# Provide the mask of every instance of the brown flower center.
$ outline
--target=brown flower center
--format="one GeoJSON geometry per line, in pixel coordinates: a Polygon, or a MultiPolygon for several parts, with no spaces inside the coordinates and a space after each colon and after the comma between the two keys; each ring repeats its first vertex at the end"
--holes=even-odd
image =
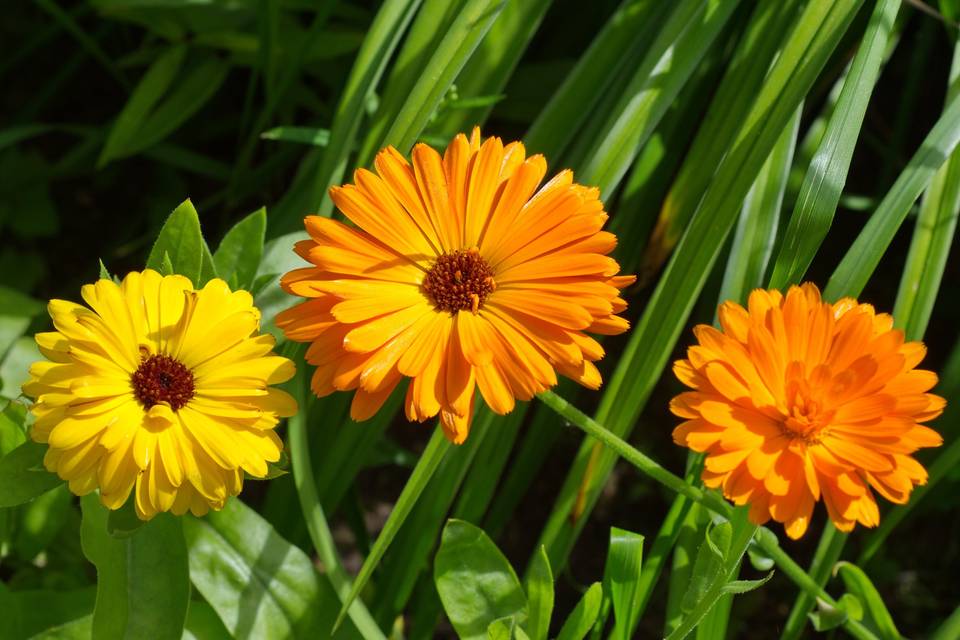
{"type": "Polygon", "coordinates": [[[152,355],[143,359],[131,379],[135,396],[145,409],[149,409],[158,403],[165,402],[174,410],[181,409],[194,395],[195,388],[193,374],[185,365],[171,357],[164,355],[152,355]]]}
{"type": "Polygon", "coordinates": [[[480,255],[478,249],[474,248],[468,250],[458,250],[452,253],[440,255],[425,277],[422,286],[425,293],[430,297],[437,309],[449,311],[454,313],[460,310],[469,310],[476,314],[481,305],[494,290],[496,285],[493,279],[493,271],[480,255]]]}

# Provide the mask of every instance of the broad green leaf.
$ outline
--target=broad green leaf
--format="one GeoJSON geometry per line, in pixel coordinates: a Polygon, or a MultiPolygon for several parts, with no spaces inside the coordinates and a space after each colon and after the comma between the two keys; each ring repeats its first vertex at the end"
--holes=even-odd
{"type": "Polygon", "coordinates": [[[811,162],[803,183],[770,279],[770,287],[782,289],[801,280],[830,227],[842,192],[868,103],[880,72],[901,0],[880,0],[875,7],[862,42],[848,72],[822,141],[811,162]]]}
{"type": "Polygon", "coordinates": [[[201,600],[192,600],[190,603],[185,624],[183,640],[234,640],[227,630],[217,614],[209,604],[201,600]]]}
{"type": "Polygon", "coordinates": [[[601,584],[597,582],[591,585],[566,620],[556,640],[582,640],[589,633],[595,622],[599,613],[603,598],[603,592],[601,584]]]}
{"type": "Polygon", "coordinates": [[[526,590],[528,606],[528,615],[526,626],[528,634],[532,640],[547,640],[554,603],[554,580],[545,549],[541,547],[540,552],[535,555],[526,578],[526,590]]]}
{"type": "Polygon", "coordinates": [[[603,197],[609,197],[626,173],[639,151],[734,11],[739,3],[733,0],[683,0],[678,3],[625,90],[622,97],[596,138],[589,141],[594,151],[583,161],[580,178],[586,184],[598,186],[603,197]]]}
{"type": "Polygon", "coordinates": [[[134,142],[142,124],[170,87],[179,71],[187,53],[187,46],[179,44],[170,47],[158,57],[143,76],[115,121],[97,163],[101,167],[111,160],[122,156],[134,142]]]}
{"type": "Polygon", "coordinates": [[[949,617],[941,623],[930,637],[930,640],[954,640],[960,636],[960,606],[958,606],[949,617]]]}
{"type": "Polygon", "coordinates": [[[48,550],[69,520],[73,509],[73,497],[65,484],[61,484],[52,490],[38,496],[32,501],[20,507],[18,517],[19,524],[13,544],[16,553],[20,558],[33,560],[42,552],[48,550]]]}
{"type": "MultiPolygon", "coordinates": [[[[311,559],[299,549],[282,538],[261,516],[237,499],[230,499],[222,511],[212,512],[203,519],[184,517],[183,522],[189,551],[190,577],[195,587],[218,615],[234,638],[279,638],[298,637],[311,638],[330,637],[340,600],[327,577],[318,573],[311,559]]],[[[335,638],[357,638],[360,632],[348,622],[335,638]]]]}
{"type": "Polygon", "coordinates": [[[516,617],[521,622],[527,618],[527,601],[520,583],[510,564],[495,545],[481,529],[464,521],[450,519],[443,531],[441,543],[434,562],[434,575],[436,586],[448,618],[462,640],[486,639],[488,626],[500,618],[516,617]]]}
{"type": "Polygon", "coordinates": [[[404,487],[385,524],[363,564],[350,592],[344,602],[337,620],[337,626],[341,622],[349,607],[365,586],[409,514],[417,502],[441,461],[448,452],[451,446],[440,428],[436,427],[431,438],[418,463],[404,487]]]}
{"type": "Polygon", "coordinates": [[[613,527],[610,533],[610,541],[605,572],[605,582],[608,586],[616,622],[610,638],[628,640],[632,637],[639,618],[638,608],[640,593],[638,588],[642,567],[643,536],[629,531],[613,527]]]}
{"type": "Polygon", "coordinates": [[[29,380],[29,368],[31,364],[43,358],[38,349],[33,337],[21,337],[12,344],[0,363],[0,395],[11,400],[19,398],[22,394],[21,386],[29,380]]]}
{"type": "Polygon", "coordinates": [[[27,441],[0,459],[0,508],[10,507],[25,503],[51,490],[63,482],[58,476],[46,470],[43,466],[43,459],[47,449],[46,445],[31,441],[27,441]]]}
{"type": "Polygon", "coordinates": [[[20,403],[9,401],[0,413],[0,460],[9,453],[21,445],[26,441],[26,428],[25,424],[26,418],[25,408],[20,403]]]}
{"type": "Polygon", "coordinates": [[[466,0],[456,17],[421,72],[419,78],[411,90],[403,106],[394,118],[381,146],[392,145],[402,152],[409,150],[421,134],[442,97],[472,54],[505,4],[499,0],[466,0]]]}
{"type": "Polygon", "coordinates": [[[146,266],[162,272],[164,267],[164,255],[168,256],[170,265],[174,272],[188,277],[195,287],[201,288],[208,280],[216,275],[213,259],[202,235],[198,214],[191,201],[187,199],[173,211],[164,224],[149,254],[146,266]]]}
{"type": "Polygon", "coordinates": [[[329,143],[330,137],[330,131],[327,129],[291,126],[276,127],[264,132],[260,135],[261,139],[286,142],[294,142],[313,146],[324,147],[329,143]]]}
{"type": "Polygon", "coordinates": [[[134,504],[134,500],[132,497],[119,509],[109,511],[106,525],[108,534],[114,538],[121,539],[128,538],[136,533],[144,526],[145,522],[137,516],[134,504]]]}
{"type": "Polygon", "coordinates": [[[92,637],[93,621],[92,614],[55,627],[50,628],[31,637],[31,640],[88,640],[92,637]]]}
{"type": "MultiPolygon", "coordinates": [[[[95,598],[95,589],[90,587],[64,591],[47,589],[9,590],[0,584],[0,609],[4,614],[3,624],[0,628],[0,640],[15,640],[34,637],[61,637],[55,630],[74,621],[85,618],[92,612],[95,598]]],[[[86,636],[61,636],[65,638],[90,638],[89,627],[86,636]]]]}
{"type": "Polygon", "coordinates": [[[838,562],[834,569],[834,573],[842,579],[848,592],[855,596],[862,605],[865,616],[865,623],[875,629],[883,640],[900,640],[900,635],[889,612],[880,595],[866,574],[860,567],[848,562],[838,562]]]}
{"type": "MultiPolygon", "coordinates": [[[[679,246],[631,335],[613,375],[608,379],[597,413],[598,421],[617,436],[630,433],[665,365],[734,222],[750,186],[859,7],[860,0],[814,0],[807,5],[760,90],[749,114],[743,119],[734,144],[717,169],[716,174],[679,246]]],[[[538,544],[546,545],[553,566],[562,566],[618,456],[587,439],[580,448],[538,544]]]]}
{"type": "Polygon", "coordinates": [[[218,275],[237,287],[247,289],[252,286],[263,253],[267,219],[265,208],[261,207],[238,222],[227,232],[213,256],[218,275]]]}
{"type": "Polygon", "coordinates": [[[97,567],[97,594],[92,637],[96,639],[143,638],[179,640],[182,635],[190,594],[187,554],[180,519],[168,514],[158,515],[133,536],[123,540],[113,539],[107,532],[107,511],[94,493],[81,498],[82,513],[81,538],[84,555],[97,567]]]}

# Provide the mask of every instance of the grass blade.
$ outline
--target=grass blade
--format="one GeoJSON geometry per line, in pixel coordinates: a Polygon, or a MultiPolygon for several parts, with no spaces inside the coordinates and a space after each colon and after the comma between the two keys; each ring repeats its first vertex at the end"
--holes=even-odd
{"type": "Polygon", "coordinates": [[[375,542],[343,604],[334,628],[338,628],[352,603],[365,586],[431,478],[451,446],[438,425],[434,431],[428,444],[410,477],[404,487],[383,529],[375,542]]]}
{"type": "Polygon", "coordinates": [[[770,279],[770,287],[781,289],[799,282],[820,246],[830,227],[843,189],[867,106],[878,78],[900,5],[900,0],[880,0],[872,14],[862,43],[852,63],[826,131],[807,172],[770,279]]]}
{"type": "Polygon", "coordinates": [[[589,138],[593,151],[583,162],[580,178],[584,183],[598,186],[603,196],[608,197],[625,175],[636,156],[698,64],[738,6],[738,2],[727,0],[683,0],[673,11],[599,135],[589,138]]]}

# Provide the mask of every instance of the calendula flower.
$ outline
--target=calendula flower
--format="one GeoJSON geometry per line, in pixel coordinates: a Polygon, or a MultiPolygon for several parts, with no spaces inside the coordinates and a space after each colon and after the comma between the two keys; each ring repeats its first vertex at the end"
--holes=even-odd
{"type": "Polygon", "coordinates": [[[594,389],[602,383],[594,362],[603,356],[603,348],[584,332],[613,335],[627,330],[628,323],[616,315],[627,307],[618,292],[634,279],[617,275],[620,266],[607,255],[617,243],[614,235],[600,230],[607,219],[597,189],[574,184],[571,171],[563,171],[541,187],[547,164],[541,155],[526,157],[523,145],[490,138],[482,143],[476,128],[469,139],[463,134],[454,137],[443,156],[423,143],[414,147],[410,163],[392,147],[380,151],[375,160],[376,173],[361,169],[354,174],[354,183],[331,189],[332,201],[356,227],[313,215],[305,220],[310,239],[297,243],[295,251],[312,265],[287,273],[281,282],[286,291],[308,299],[277,317],[288,339],[311,343],[305,358],[316,367],[311,388],[320,397],[338,390],[355,390],[350,415],[357,421],[373,416],[403,377],[410,378],[405,405],[408,419],[423,421],[438,414],[446,434],[456,444],[467,438],[476,386],[491,409],[502,415],[512,410],[516,399],[526,400],[556,384],[558,372],[594,389]]]}
{"type": "Polygon", "coordinates": [[[850,531],[857,522],[871,528],[879,523],[879,513],[873,490],[895,503],[906,503],[913,487],[926,481],[927,471],[910,455],[920,448],[940,446],[942,437],[923,424],[941,414],[946,401],[928,392],[938,381],[934,372],[916,369],[926,352],[921,342],[906,342],[888,314],[876,313],[873,307],[846,297],[833,304],[822,301],[818,290],[812,283],[790,289],[785,297],[778,291],[753,290],[747,309],[728,301],[719,306],[720,331],[703,324],[694,329],[699,345],[689,348],[687,359],[675,362],[674,371],[681,381],[696,391],[681,393],[670,404],[674,414],[687,420],[672,433],[676,443],[707,454],[702,478],[707,487],[718,488],[738,505],[750,503],[750,519],[758,525],[772,519],[785,524],[787,535],[796,540],[806,532],[815,503],[822,497],[831,520],[842,531],[850,531]]]}
{"type": "Polygon", "coordinates": [[[33,363],[24,393],[35,398],[32,439],[49,445],[43,464],[69,483],[70,491],[82,496],[99,488],[101,501],[109,510],[121,507],[132,493],[138,517],[148,520],[160,512],[205,514],[210,508],[217,509],[242,489],[244,472],[259,478],[268,474],[267,463],[279,460],[282,444],[274,431],[280,417],[293,415],[297,405],[290,395],[269,385],[286,381],[295,373],[292,361],[273,354],[274,338],[258,333],[260,315],[247,291],[231,291],[223,280],[214,279],[198,292],[186,277],[147,270],[128,274],[120,285],[104,278],[80,291],[88,307],[62,300],[52,300],[48,307],[56,331],[37,334],[36,341],[46,360],[33,363]]]}

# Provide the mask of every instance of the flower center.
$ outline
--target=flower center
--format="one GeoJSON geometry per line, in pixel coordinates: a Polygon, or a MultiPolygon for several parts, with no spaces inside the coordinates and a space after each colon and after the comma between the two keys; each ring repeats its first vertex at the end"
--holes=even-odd
{"type": "Polygon", "coordinates": [[[786,437],[799,439],[809,445],[815,444],[819,442],[824,430],[830,423],[834,412],[826,409],[805,380],[788,383],[787,388],[787,414],[780,425],[786,437]]]}
{"type": "Polygon", "coordinates": [[[469,310],[476,314],[480,306],[496,287],[493,277],[493,271],[480,255],[478,249],[472,248],[468,250],[460,250],[439,256],[425,277],[422,286],[425,293],[430,297],[437,309],[449,311],[454,313],[460,310],[469,310]]]}
{"type": "Polygon", "coordinates": [[[143,359],[131,379],[135,396],[145,409],[149,409],[158,403],[165,402],[174,410],[180,409],[195,395],[194,377],[190,370],[180,362],[166,355],[152,355],[143,359]]]}

